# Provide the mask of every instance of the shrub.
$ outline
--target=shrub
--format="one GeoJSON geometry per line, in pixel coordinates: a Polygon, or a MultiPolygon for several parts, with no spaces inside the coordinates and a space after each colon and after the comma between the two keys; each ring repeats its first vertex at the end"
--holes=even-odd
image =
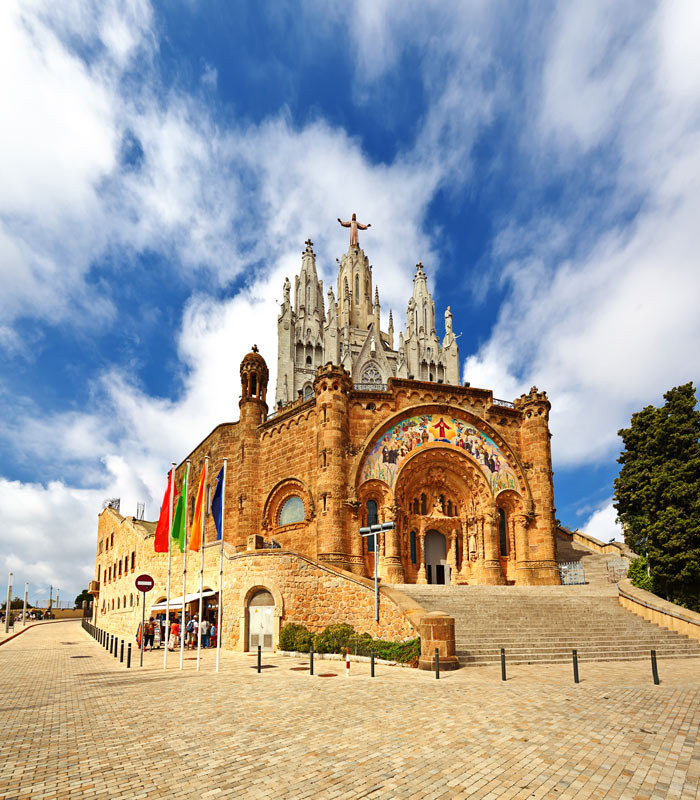
{"type": "Polygon", "coordinates": [[[349,646],[351,639],[355,636],[355,632],[352,626],[344,623],[327,626],[321,633],[316,634],[313,639],[314,647],[315,651],[321,653],[338,653],[343,652],[345,648],[349,646]]]}
{"type": "Polygon", "coordinates": [[[302,625],[293,623],[289,623],[282,628],[280,632],[279,643],[280,650],[303,652],[309,652],[311,642],[313,639],[313,634],[302,625]]]}
{"type": "Polygon", "coordinates": [[[631,581],[633,585],[639,588],[650,592],[654,592],[653,578],[648,573],[648,567],[647,556],[632,559],[629,567],[627,576],[631,581]]]}

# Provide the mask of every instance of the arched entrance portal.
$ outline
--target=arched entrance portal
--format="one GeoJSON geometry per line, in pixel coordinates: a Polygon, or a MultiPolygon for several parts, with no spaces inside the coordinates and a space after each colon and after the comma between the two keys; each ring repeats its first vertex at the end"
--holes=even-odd
{"type": "Polygon", "coordinates": [[[259,645],[264,650],[273,650],[274,614],[274,600],[272,595],[267,589],[261,589],[254,594],[248,605],[248,650],[255,651],[259,645]]]}
{"type": "Polygon", "coordinates": [[[437,530],[431,530],[425,533],[425,566],[427,582],[430,584],[450,584],[450,568],[447,559],[447,541],[445,536],[437,530]]]}

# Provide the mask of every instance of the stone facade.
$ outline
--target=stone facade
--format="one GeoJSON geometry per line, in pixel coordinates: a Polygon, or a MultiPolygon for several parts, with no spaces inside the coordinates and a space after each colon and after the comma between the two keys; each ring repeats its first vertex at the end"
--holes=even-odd
{"type": "Polygon", "coordinates": [[[313,397],[313,384],[316,368],[329,362],[342,365],[351,376],[356,388],[371,389],[384,388],[390,377],[418,379],[431,382],[459,384],[459,359],[456,337],[452,329],[452,317],[449,306],[444,315],[445,335],[442,343],[436,332],[435,309],[422,262],[416,266],[413,291],[406,310],[406,334],[400,332],[395,350],[393,314],[390,310],[388,332],[381,331],[381,310],[378,287],[373,289],[372,267],[362,248],[351,245],[339,263],[336,297],[329,286],[327,314],[324,302],[322,281],[318,279],[312,242],[307,239],[299,275],[295,276],[294,299],[292,304],[290,281],[285,279],[281,312],[278,319],[278,360],[276,402],[280,407],[300,397],[307,399],[313,397]]]}
{"type": "MultiPolygon", "coordinates": [[[[213,492],[218,471],[226,460],[224,519],[224,645],[246,649],[247,606],[255,591],[266,588],[274,596],[276,633],[284,622],[300,622],[315,631],[335,622],[350,622],[356,629],[389,638],[407,638],[421,629],[421,616],[402,607],[398,594],[385,590],[378,624],[372,619],[374,559],[382,584],[429,583],[542,585],[559,583],[547,395],[536,388],[512,402],[495,399],[490,390],[459,385],[457,349],[449,317],[442,345],[434,334],[434,307],[419,264],[408,309],[406,336],[400,335],[398,351],[393,350],[393,330],[379,331],[378,297],[371,303],[371,268],[361,248],[352,246],[339,265],[339,302],[329,291],[330,311],[326,317],[310,241],[306,244],[292,312],[289,283],[280,317],[279,377],[287,376],[287,391],[277,392],[279,403],[271,415],[267,403],[268,368],[256,347],[241,362],[240,420],[217,426],[175,470],[176,493],[182,493],[185,469],[189,463],[186,507],[191,520],[198,478],[207,457],[209,493],[213,492]],[[393,521],[395,528],[379,535],[375,552],[373,540],[360,537],[360,526],[393,521]],[[375,363],[381,379],[371,386],[363,385],[364,368],[375,363]],[[360,288],[360,302],[351,294],[360,288]]],[[[137,625],[132,598],[133,575],[145,570],[156,578],[156,588],[146,600],[151,604],[164,595],[168,556],[153,553],[153,524],[125,519],[109,508],[100,515],[95,591],[98,626],[129,632],[137,625]]],[[[205,586],[218,589],[218,549],[212,516],[205,517],[205,586]]],[[[199,589],[199,555],[193,552],[187,578],[188,593],[199,589]]],[[[182,595],[180,553],[173,555],[171,596],[182,595]]],[[[435,619],[425,633],[431,643],[451,626],[435,619]]]]}

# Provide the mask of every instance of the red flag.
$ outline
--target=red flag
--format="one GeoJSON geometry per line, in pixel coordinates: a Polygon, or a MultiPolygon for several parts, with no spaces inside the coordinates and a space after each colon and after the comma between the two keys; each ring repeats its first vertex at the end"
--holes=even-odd
{"type": "Polygon", "coordinates": [[[154,548],[155,552],[168,552],[169,532],[170,525],[169,522],[170,500],[171,486],[171,470],[168,474],[168,481],[166,491],[163,500],[154,539],[154,548]]]}

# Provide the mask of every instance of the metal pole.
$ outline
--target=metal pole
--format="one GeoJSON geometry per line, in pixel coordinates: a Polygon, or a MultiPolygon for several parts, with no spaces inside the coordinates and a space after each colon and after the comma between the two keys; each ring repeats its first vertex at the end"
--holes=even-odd
{"type": "Polygon", "coordinates": [[[651,663],[652,669],[653,681],[656,686],[660,684],[658,672],[657,665],[656,651],[651,649],[651,663]]]}
{"type": "Polygon", "coordinates": [[[505,649],[501,647],[501,665],[502,681],[506,681],[506,670],[505,649]]]}
{"type": "Polygon", "coordinates": [[[130,668],[131,664],[131,658],[132,646],[131,642],[128,643],[127,656],[127,668],[130,668]]]}
{"type": "Polygon", "coordinates": [[[10,614],[11,600],[12,586],[13,574],[14,573],[10,572],[8,582],[7,597],[5,613],[5,622],[4,629],[5,633],[9,633],[9,624],[10,614]]]}
{"type": "Polygon", "coordinates": [[[371,662],[370,660],[371,668],[371,677],[375,677],[375,655],[374,650],[375,649],[371,648],[370,652],[370,656],[371,662]]]}
{"type": "Polygon", "coordinates": [[[577,685],[579,682],[578,659],[577,654],[577,650],[573,648],[572,654],[573,660],[573,664],[574,680],[577,685]]]}
{"type": "Polygon", "coordinates": [[[206,510],[206,491],[208,475],[208,465],[209,457],[205,455],[204,474],[204,481],[202,489],[201,523],[200,534],[200,581],[199,592],[198,615],[197,638],[197,650],[196,671],[200,670],[201,645],[202,627],[203,595],[204,553],[204,549],[206,510]]]}
{"type": "Polygon", "coordinates": [[[225,504],[226,475],[227,471],[227,458],[223,458],[223,465],[222,491],[221,502],[221,538],[219,560],[219,589],[217,619],[217,625],[216,672],[219,672],[220,660],[220,654],[222,634],[221,626],[222,622],[223,588],[223,558],[224,536],[225,504]]]}
{"type": "Polygon", "coordinates": [[[144,641],[145,639],[145,596],[146,592],[144,591],[142,594],[142,618],[141,631],[140,654],[140,667],[144,666],[143,665],[144,641]]]}
{"type": "Polygon", "coordinates": [[[310,646],[310,675],[314,676],[314,656],[313,641],[310,646]]]}
{"type": "Polygon", "coordinates": [[[170,481],[169,516],[168,533],[168,561],[166,591],[166,609],[164,658],[163,668],[167,670],[167,656],[169,647],[170,625],[170,604],[171,582],[171,561],[172,539],[173,508],[174,500],[174,486],[175,462],[171,462],[170,481]]]}
{"type": "Polygon", "coordinates": [[[435,673],[436,679],[440,679],[439,662],[439,648],[435,648],[435,673]]]}
{"type": "Polygon", "coordinates": [[[378,540],[377,533],[375,530],[374,535],[374,580],[375,602],[375,619],[378,623],[379,619],[378,598],[378,540]]]}
{"type": "Polygon", "coordinates": [[[23,607],[23,627],[26,626],[27,608],[28,594],[28,590],[29,582],[25,582],[24,602],[23,607]]]}
{"type": "Polygon", "coordinates": [[[48,608],[47,607],[47,612],[50,612],[52,608],[52,590],[53,588],[51,584],[50,586],[50,594],[48,608]]]}
{"type": "Polygon", "coordinates": [[[56,598],[56,604],[57,610],[61,611],[60,610],[59,590],[57,587],[56,598]]]}
{"type": "Polygon", "coordinates": [[[187,551],[187,533],[188,511],[188,490],[189,472],[191,465],[189,458],[186,462],[186,469],[184,483],[182,491],[184,499],[184,530],[183,553],[183,584],[181,610],[180,639],[180,660],[179,667],[181,671],[184,667],[184,644],[186,632],[186,606],[185,602],[186,594],[187,551]]]}
{"type": "Polygon", "coordinates": [[[257,656],[257,672],[260,673],[261,671],[261,647],[262,646],[258,645],[257,656]]]}

